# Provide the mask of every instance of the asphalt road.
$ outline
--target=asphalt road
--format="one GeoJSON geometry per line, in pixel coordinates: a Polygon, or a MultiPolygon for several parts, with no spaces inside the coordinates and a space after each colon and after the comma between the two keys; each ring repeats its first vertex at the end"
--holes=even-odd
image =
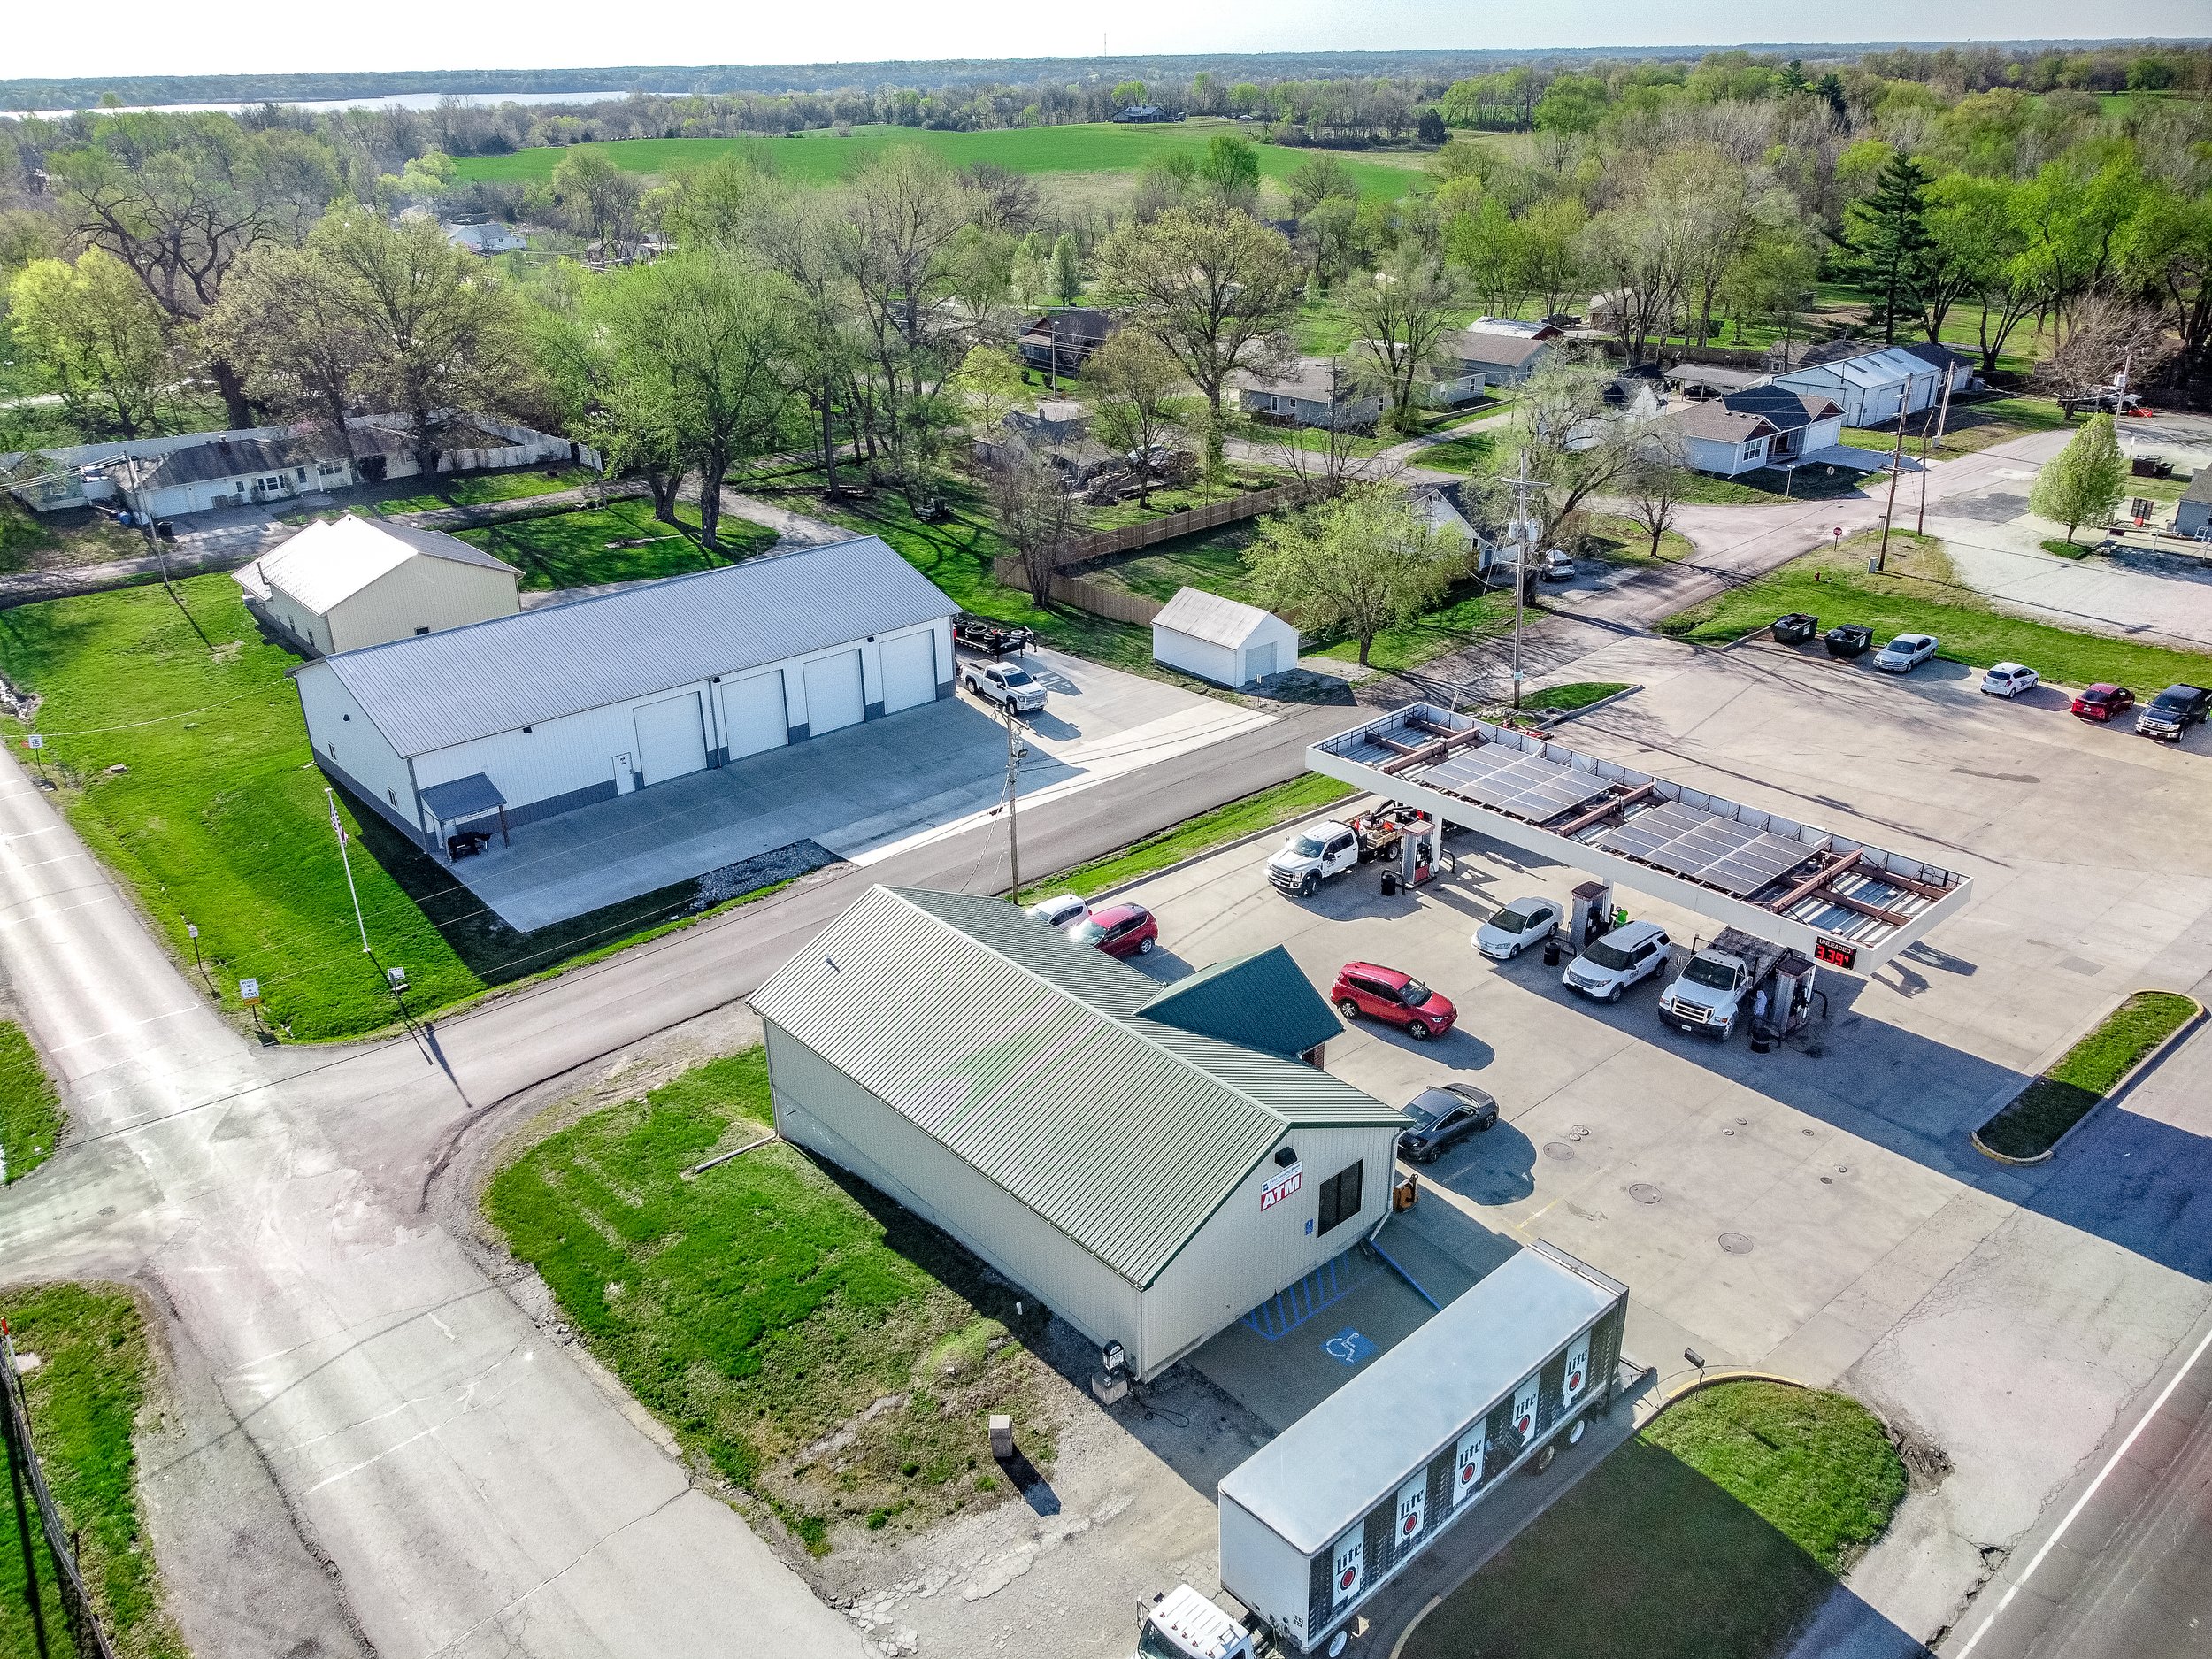
{"type": "MultiPolygon", "coordinates": [[[[1948,1659],[2171,1659],[2212,1653],[2212,1320],[2187,1337],[2145,1395],[2048,1509],[2047,1523],[2022,1541],[1965,1611],[1939,1650],[1948,1659]]],[[[2123,1101],[2102,1107],[2205,1134],[2212,1133],[2212,1028],[2202,1026],[2123,1101]]]]}

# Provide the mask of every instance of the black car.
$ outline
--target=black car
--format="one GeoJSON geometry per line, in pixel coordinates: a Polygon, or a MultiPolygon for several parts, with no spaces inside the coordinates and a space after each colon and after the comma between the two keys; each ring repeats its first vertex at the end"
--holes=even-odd
{"type": "Polygon", "coordinates": [[[1826,649],[1832,656],[1847,658],[1857,657],[1871,648],[1874,639],[1872,628],[1859,625],[1842,625],[1830,629],[1823,637],[1826,649]]]}
{"type": "Polygon", "coordinates": [[[1778,618],[1771,626],[1772,637],[1778,642],[1791,644],[1803,643],[1813,638],[1818,630],[1817,618],[1806,613],[1792,612],[1778,618]]]}
{"type": "Polygon", "coordinates": [[[1469,1083],[1453,1082],[1423,1090],[1404,1110],[1415,1123],[1400,1135],[1399,1154],[1410,1163],[1432,1163],[1463,1138],[1490,1129],[1498,1120],[1498,1107],[1493,1096],[1469,1083]]]}
{"type": "Polygon", "coordinates": [[[2169,687],[2139,713],[2135,728],[2139,733],[2170,741],[2178,741],[2189,726],[2205,722],[2212,706],[2212,690],[2183,683],[2169,687]]]}

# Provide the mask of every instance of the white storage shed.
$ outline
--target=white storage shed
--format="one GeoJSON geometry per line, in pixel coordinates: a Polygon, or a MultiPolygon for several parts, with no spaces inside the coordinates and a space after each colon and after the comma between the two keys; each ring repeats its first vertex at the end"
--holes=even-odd
{"type": "Polygon", "coordinates": [[[348,514],[337,520],[313,522],[285,543],[233,573],[252,608],[310,655],[328,655],[514,614],[519,611],[519,572],[506,562],[444,533],[396,524],[373,523],[348,514]]]}
{"type": "Polygon", "coordinates": [[[996,897],[875,887],[792,958],[750,1001],[764,1020],[776,1127],[783,1136],[853,1173],[962,1243],[1101,1346],[1121,1345],[1128,1374],[1148,1380],[1254,1308],[1357,1244],[1386,1217],[1401,1113],[1303,1060],[1342,1027],[1280,949],[1166,987],[996,897]]]}
{"type": "Polygon", "coordinates": [[[499,812],[509,828],[953,695],[952,602],[888,546],[873,537],[803,549],[325,657],[294,671],[317,764],[356,796],[434,851],[452,826],[499,812]]]}
{"type": "Polygon", "coordinates": [[[1294,666],[1302,643],[1296,628],[1271,611],[1187,587],[1179,589],[1152,623],[1155,660],[1211,682],[1240,688],[1294,666]]]}

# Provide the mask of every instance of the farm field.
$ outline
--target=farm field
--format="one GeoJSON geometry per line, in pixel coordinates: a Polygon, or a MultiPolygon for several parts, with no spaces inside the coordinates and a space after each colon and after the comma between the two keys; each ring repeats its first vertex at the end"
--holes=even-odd
{"type": "MultiPolygon", "coordinates": [[[[1175,149],[1201,149],[1216,134],[1244,131],[1232,120],[1204,119],[1158,125],[1082,124],[963,133],[884,126],[856,127],[847,137],[820,130],[783,139],[642,139],[590,145],[624,171],[663,176],[745,150],[766,155],[781,176],[803,183],[827,183],[841,179],[864,161],[897,144],[919,144],[956,167],[987,162],[1025,173],[1135,173],[1153,155],[1175,149]]],[[[1424,153],[1336,152],[1358,182],[1363,196],[1393,201],[1423,177],[1424,153]]],[[[457,163],[461,179],[526,181],[549,178],[565,148],[540,146],[503,155],[462,158],[457,163]]],[[[1283,180],[1313,150],[1263,144],[1258,148],[1262,174],[1268,179],[1283,180]]]]}

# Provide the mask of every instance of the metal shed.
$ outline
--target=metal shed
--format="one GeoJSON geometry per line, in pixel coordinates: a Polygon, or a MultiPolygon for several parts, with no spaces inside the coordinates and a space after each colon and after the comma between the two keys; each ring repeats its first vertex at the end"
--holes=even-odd
{"type": "Polygon", "coordinates": [[[437,831],[426,790],[480,773],[504,800],[511,827],[952,695],[951,601],[887,544],[872,537],[766,557],[579,601],[326,657],[294,671],[317,764],[358,798],[434,850],[437,831]]]}
{"type": "Polygon", "coordinates": [[[995,897],[875,887],[752,997],[764,1025],[776,1123],[783,1135],[853,1172],[956,1239],[1102,1346],[1119,1342],[1135,1377],[1150,1378],[1260,1302],[1357,1243],[1385,1218],[1401,1112],[1268,1044],[1303,1042],[1335,1019],[1302,975],[1293,988],[1268,962],[1250,983],[1316,1005],[1295,1016],[1256,1007],[1244,1025],[1219,986],[1176,1007],[1157,982],[995,897]]]}
{"type": "Polygon", "coordinates": [[[1301,638],[1293,626],[1266,610],[1188,587],[1180,588],[1152,623],[1155,660],[1217,684],[1238,688],[1295,666],[1301,638]]]}

